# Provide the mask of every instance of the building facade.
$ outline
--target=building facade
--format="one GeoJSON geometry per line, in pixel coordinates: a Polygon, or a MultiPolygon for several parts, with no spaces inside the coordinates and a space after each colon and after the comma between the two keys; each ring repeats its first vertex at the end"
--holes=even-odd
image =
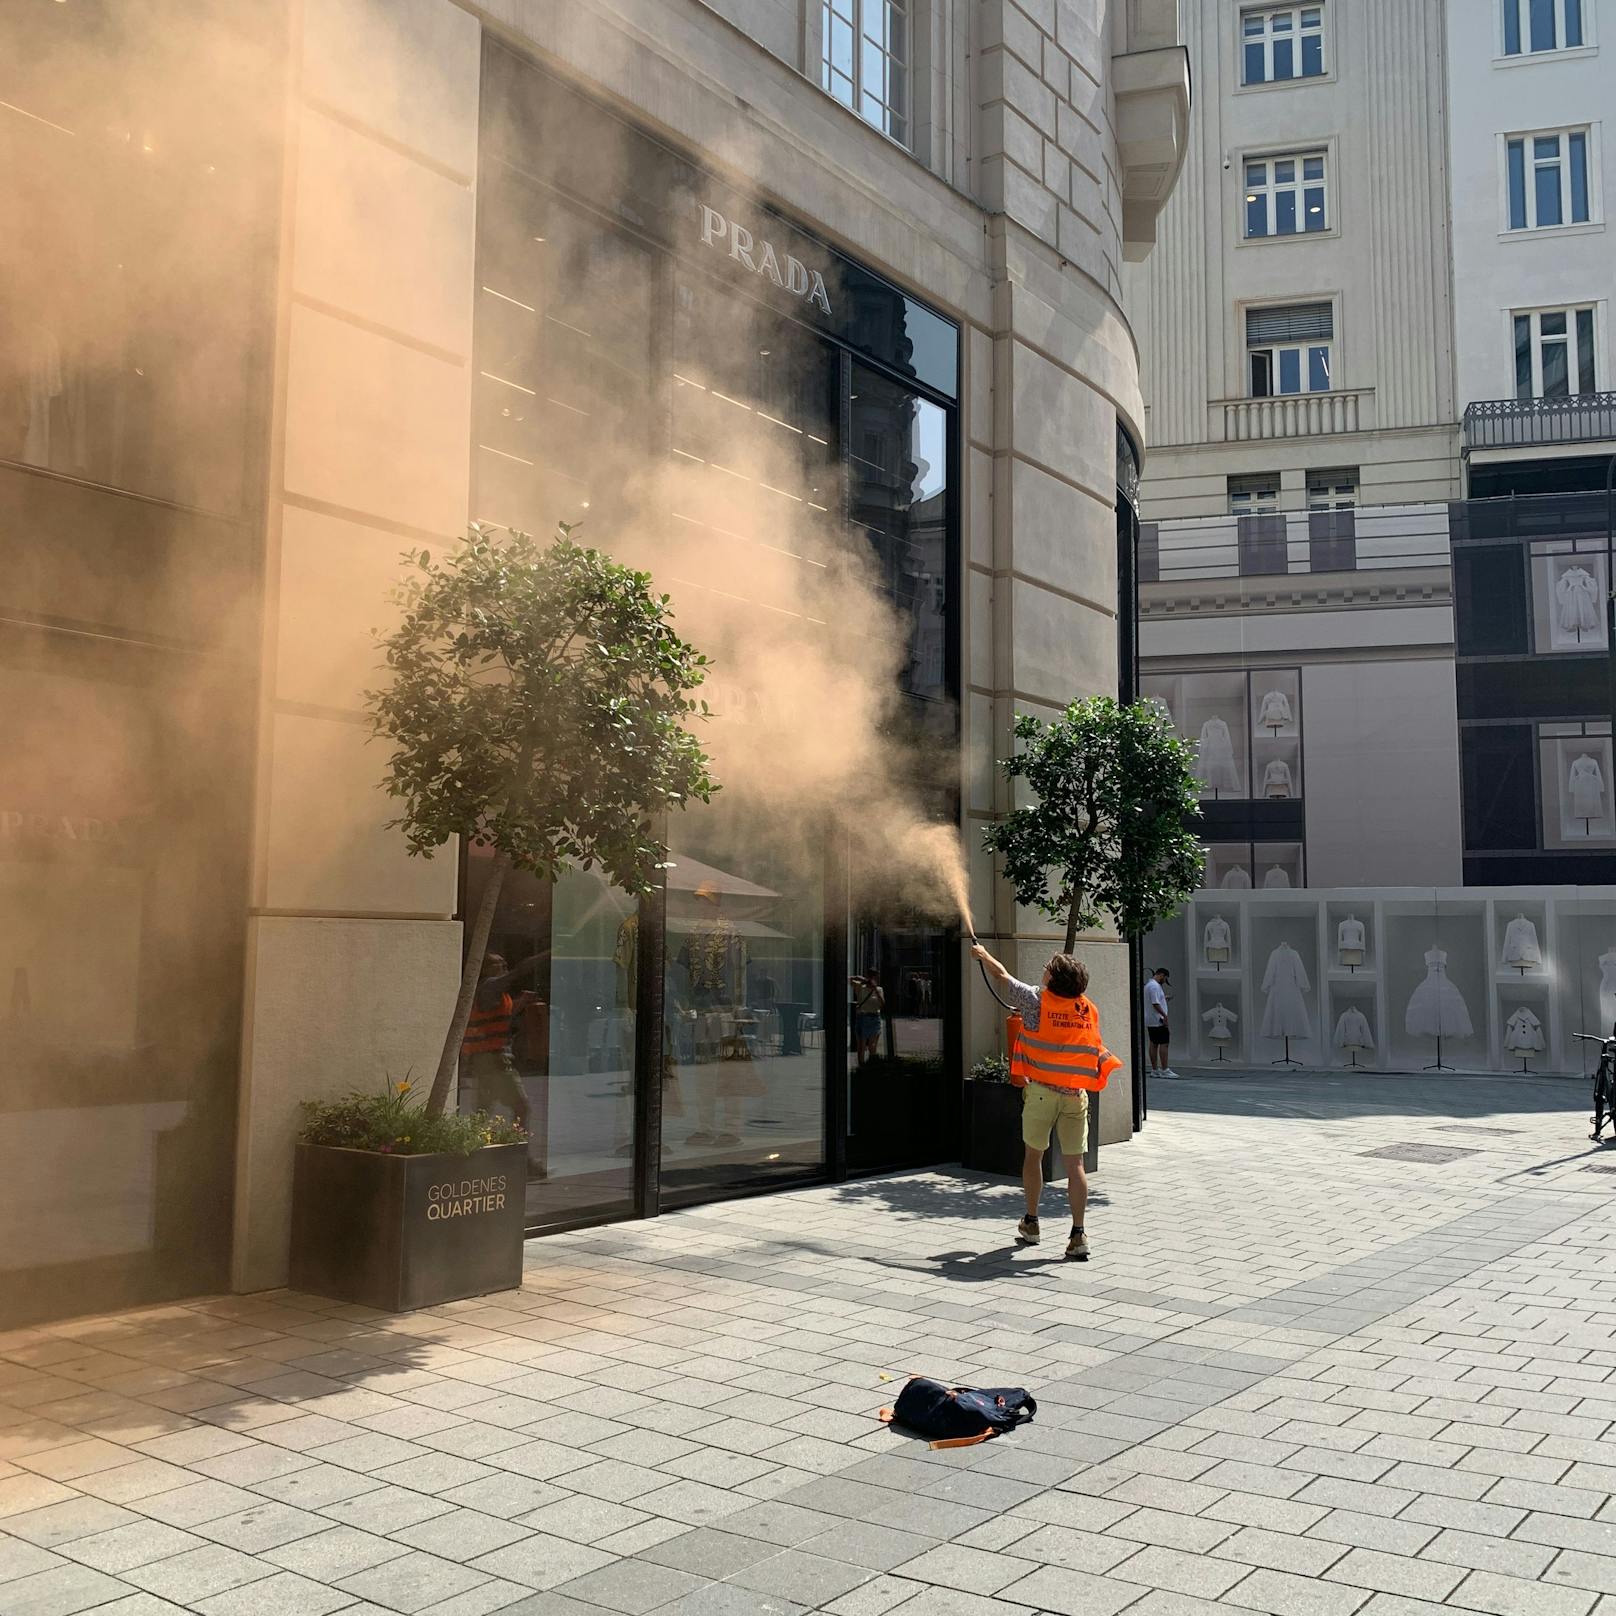
{"type": "MultiPolygon", "coordinates": [[[[13,356],[0,475],[16,545],[0,573],[15,805],[4,805],[7,1105],[28,1165],[9,1214],[5,1308],[12,1319],[283,1280],[297,1102],[431,1070],[461,969],[462,917],[481,889],[477,858],[408,859],[389,818],[363,708],[403,549],[452,542],[472,519],[542,531],[586,508],[604,535],[627,510],[621,468],[680,468],[681,505],[665,510],[646,564],[778,616],[756,545],[786,530],[756,502],[746,530],[723,524],[733,472],[855,534],[907,639],[896,666],[904,714],[938,766],[909,784],[925,815],[960,823],[969,847],[1006,801],[991,761],[1007,749],[1013,715],[1118,686],[1128,649],[1133,506],[1145,420],[1122,265],[1147,251],[1185,149],[1190,81],[1171,2],[746,0],[647,7],[557,0],[346,0],[143,8],[172,53],[136,48],[116,17],[27,0],[6,13],[5,181],[40,229],[0,270],[29,341],[13,356]]],[[[535,1231],[951,1153],[962,1062],[997,1045],[998,1007],[964,982],[956,933],[858,885],[811,794],[783,819],[748,817],[742,793],[677,825],[666,890],[635,906],[582,873],[502,897],[494,940],[536,994],[513,1050],[535,1132],[527,1208],[535,1231]],[[880,1068],[912,1103],[896,1116],[848,1050],[853,972],[881,984],[880,1068]]],[[[1030,971],[1050,945],[1044,924],[1008,906],[984,854],[971,855],[976,926],[1030,971]]],[[[1084,940],[1098,1002],[1113,1027],[1132,1015],[1126,949],[1099,935],[1084,940]]],[[[1132,1101],[1115,1085],[1100,1111],[1104,1139],[1128,1136],[1132,1101]]],[[[807,737],[757,733],[759,756],[807,737]]],[[[719,707],[748,705],[716,669],[719,707]]]]}
{"type": "Polygon", "coordinates": [[[1189,9],[1197,98],[1187,176],[1163,218],[1158,252],[1134,273],[1152,450],[1142,489],[1141,679],[1201,750],[1208,890],[1151,944],[1180,968],[1186,1059],[1567,1070],[1587,1063],[1572,1035],[1616,1016],[1616,820],[1609,815],[1610,705],[1606,676],[1605,471],[1616,442],[1610,395],[1601,113],[1616,91],[1600,1],[1271,5],[1208,2],[1189,9]],[[1296,953],[1307,987],[1274,1009],[1272,961],[1282,941],[1296,953]]]}

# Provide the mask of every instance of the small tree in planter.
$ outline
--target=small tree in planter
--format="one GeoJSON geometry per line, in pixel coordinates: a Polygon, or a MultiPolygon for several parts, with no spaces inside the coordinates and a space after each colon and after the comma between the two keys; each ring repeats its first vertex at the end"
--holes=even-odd
{"type": "Polygon", "coordinates": [[[405,1138],[444,1136],[444,1113],[505,876],[513,867],[552,882],[570,868],[596,869],[633,895],[651,892],[668,852],[661,831],[667,812],[715,791],[706,755],[687,725],[708,709],[689,694],[702,682],[708,662],[674,632],[667,597],[654,592],[651,577],[573,542],[566,524],[548,544],[519,532],[473,526],[465,543],[439,559],[424,549],[407,553],[413,576],[394,596],[402,621],[382,642],[390,683],[368,696],[374,733],[392,744],[383,786],[401,805],[395,820],[412,854],[427,857],[456,837],[491,851],[490,868],[468,934],[461,986],[417,1124],[401,1111],[396,1149],[369,1141],[373,1111],[309,1113],[294,1192],[293,1282],[385,1306],[418,1306],[515,1284],[520,1276],[526,1145],[499,1142],[509,1134],[488,1126],[460,1155],[461,1133],[429,1155],[414,1155],[405,1138]],[[336,1225],[366,1231],[347,1239],[347,1268],[370,1268],[363,1298],[319,1251],[336,1225]],[[512,1157],[507,1173],[491,1161],[501,1150],[512,1157]]]}

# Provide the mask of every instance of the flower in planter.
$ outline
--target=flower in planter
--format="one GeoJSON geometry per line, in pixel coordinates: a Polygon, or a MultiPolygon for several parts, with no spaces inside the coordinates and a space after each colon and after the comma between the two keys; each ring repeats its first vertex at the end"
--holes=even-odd
{"type": "Polygon", "coordinates": [[[303,1101],[300,1142],[387,1154],[413,1155],[436,1154],[468,1155],[484,1146],[524,1143],[527,1133],[502,1115],[480,1112],[469,1116],[450,1112],[430,1117],[424,1104],[412,1101],[413,1085],[407,1078],[373,1093],[355,1092],[334,1101],[303,1101]]]}
{"type": "Polygon", "coordinates": [[[1008,1060],[1003,1054],[979,1058],[973,1065],[970,1072],[970,1079],[975,1082],[988,1083],[1007,1083],[1011,1080],[1008,1060]]]}

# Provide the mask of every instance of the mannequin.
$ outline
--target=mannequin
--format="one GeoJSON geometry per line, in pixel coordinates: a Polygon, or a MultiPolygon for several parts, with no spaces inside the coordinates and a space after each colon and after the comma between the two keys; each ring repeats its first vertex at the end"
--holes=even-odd
{"type": "Polygon", "coordinates": [[[1444,1038],[1469,1038],[1474,1035],[1470,1015],[1462,995],[1446,975],[1447,954],[1434,943],[1424,956],[1428,974],[1416,987],[1408,1003],[1405,1014],[1405,1030],[1413,1036],[1435,1038],[1437,1042],[1437,1060],[1429,1069],[1452,1070],[1441,1062],[1441,1045],[1444,1038]]]}
{"type": "Polygon", "coordinates": [[[1219,967],[1228,962],[1232,954],[1232,943],[1231,928],[1220,914],[1209,919],[1204,930],[1204,957],[1207,963],[1219,967]]]}
{"type": "Polygon", "coordinates": [[[1541,966],[1542,960],[1537,934],[1533,922],[1522,915],[1517,915],[1506,927],[1502,949],[1502,961],[1504,965],[1518,969],[1522,973],[1541,966]]]}
{"type": "Polygon", "coordinates": [[[1366,936],[1364,924],[1350,915],[1338,925],[1338,957],[1341,965],[1355,970],[1363,964],[1366,951],[1366,936]]]}
{"type": "Polygon", "coordinates": [[[1510,1016],[1505,1024],[1504,1049],[1523,1055],[1523,1059],[1532,1052],[1542,1051],[1545,1046],[1540,1021],[1530,1009],[1523,1006],[1517,1008],[1510,1016]]]}
{"type": "Polygon", "coordinates": [[[1282,691],[1271,690],[1262,697],[1259,714],[1259,726],[1275,731],[1293,722],[1292,710],[1287,696],[1282,691]]]}
{"type": "Polygon", "coordinates": [[[1311,1020],[1305,996],[1312,988],[1301,957],[1291,945],[1281,942],[1271,953],[1263,976],[1262,991],[1267,995],[1260,1032],[1263,1037],[1281,1039],[1304,1038],[1311,1036],[1311,1020]]]}
{"type": "Polygon", "coordinates": [[[1202,1019],[1207,1025],[1207,1035],[1216,1047],[1216,1060],[1227,1061],[1226,1047],[1234,1038],[1233,1026],[1239,1019],[1236,1013],[1220,1002],[1202,1013],[1202,1019]]]}
{"type": "Polygon", "coordinates": [[[1292,794],[1292,776],[1288,764],[1282,760],[1269,761],[1265,768],[1262,784],[1264,798],[1290,798],[1292,794]]]}
{"type": "Polygon", "coordinates": [[[1238,796],[1241,788],[1234,758],[1231,734],[1227,724],[1222,718],[1212,717],[1202,724],[1197,752],[1197,772],[1205,787],[1216,795],[1220,792],[1238,796]]]}
{"type": "Polygon", "coordinates": [[[1234,866],[1222,877],[1221,886],[1223,890],[1245,890],[1250,889],[1252,884],[1249,873],[1243,866],[1234,866]]]}
{"type": "Polygon", "coordinates": [[[1574,635],[1579,641],[1584,633],[1596,631],[1599,625],[1598,601],[1600,592],[1595,579],[1581,566],[1572,565],[1561,574],[1555,586],[1555,606],[1558,625],[1562,632],[1574,635]]]}
{"type": "Polygon", "coordinates": [[[1591,755],[1585,752],[1577,757],[1571,764],[1568,777],[1568,785],[1572,817],[1586,822],[1603,816],[1604,781],[1599,762],[1591,755]]]}
{"type": "Polygon", "coordinates": [[[1270,867],[1263,877],[1263,888],[1267,890],[1288,889],[1292,886],[1288,876],[1284,869],[1276,865],[1270,867]]]}
{"type": "Polygon", "coordinates": [[[1602,1029],[1616,1024],[1616,946],[1599,956],[1598,962],[1601,976],[1599,991],[1602,1029]]]}
{"type": "Polygon", "coordinates": [[[1347,1051],[1350,1066],[1358,1066],[1358,1051],[1371,1052],[1374,1047],[1373,1031],[1363,1011],[1355,1006],[1350,1006],[1339,1015],[1334,1034],[1334,1042],[1337,1048],[1347,1051]]]}

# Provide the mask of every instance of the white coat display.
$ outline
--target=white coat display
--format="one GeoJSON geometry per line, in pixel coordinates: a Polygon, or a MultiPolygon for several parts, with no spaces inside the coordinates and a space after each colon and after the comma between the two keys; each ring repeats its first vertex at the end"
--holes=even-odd
{"type": "Polygon", "coordinates": [[[1531,1010],[1525,1007],[1519,1007],[1511,1014],[1505,1026],[1504,1047],[1508,1050],[1526,1053],[1544,1050],[1545,1044],[1539,1020],[1531,1010]]]}
{"type": "Polygon", "coordinates": [[[1267,996],[1260,1032],[1262,1036],[1277,1039],[1310,1037],[1312,1028],[1305,996],[1312,988],[1300,955],[1287,943],[1281,943],[1271,952],[1262,981],[1262,990],[1267,996]]]}
{"type": "Polygon", "coordinates": [[[1221,963],[1228,960],[1232,952],[1232,938],[1230,925],[1220,916],[1215,916],[1208,920],[1204,932],[1204,956],[1209,963],[1221,963]]]}
{"type": "Polygon", "coordinates": [[[1224,1005],[1218,1003],[1202,1013],[1202,1020],[1208,1024],[1208,1037],[1219,1042],[1225,1042],[1234,1038],[1233,1027],[1239,1018],[1231,1009],[1224,1005]]]}
{"type": "Polygon", "coordinates": [[[1223,718],[1213,717],[1203,723],[1198,744],[1196,773],[1207,789],[1238,795],[1242,789],[1235,765],[1231,733],[1223,718]]]}
{"type": "Polygon", "coordinates": [[[1284,869],[1276,865],[1270,867],[1263,877],[1263,889],[1289,889],[1291,885],[1288,875],[1284,869]]]}
{"type": "Polygon", "coordinates": [[[1339,923],[1337,936],[1338,950],[1345,964],[1361,964],[1366,948],[1366,933],[1363,923],[1350,915],[1339,923]]]}
{"type": "Polygon", "coordinates": [[[1333,1034],[1336,1047],[1344,1049],[1372,1049],[1374,1045],[1373,1032],[1363,1011],[1356,1007],[1348,1007],[1339,1017],[1333,1034]]]}
{"type": "Polygon", "coordinates": [[[1580,634],[1596,630],[1599,626],[1598,586],[1594,578],[1581,566],[1572,566],[1562,573],[1555,586],[1557,620],[1561,630],[1567,633],[1580,634]]]}
{"type": "Polygon", "coordinates": [[[1291,723],[1293,719],[1292,711],[1287,695],[1281,691],[1271,690],[1262,697],[1259,715],[1259,726],[1271,728],[1282,727],[1291,723]]]}
{"type": "Polygon", "coordinates": [[[1239,890],[1250,889],[1252,883],[1248,871],[1242,866],[1234,866],[1223,876],[1221,883],[1221,887],[1226,890],[1239,890]]]}
{"type": "Polygon", "coordinates": [[[1570,766],[1568,782],[1572,818],[1598,819],[1603,813],[1603,777],[1599,762],[1592,756],[1584,752],[1570,766]]]}
{"type": "Polygon", "coordinates": [[[1533,968],[1541,965],[1542,961],[1538,938],[1533,921],[1519,915],[1508,923],[1505,931],[1501,955],[1503,964],[1515,968],[1533,968]]]}
{"type": "Polygon", "coordinates": [[[1282,760],[1275,760],[1268,763],[1265,767],[1262,785],[1263,796],[1273,798],[1290,798],[1293,793],[1292,775],[1287,763],[1282,760]]]}
{"type": "Polygon", "coordinates": [[[1427,977],[1418,984],[1408,1003],[1405,1015],[1405,1027],[1408,1034],[1423,1037],[1467,1038],[1473,1035],[1471,1019],[1463,997],[1446,975],[1447,953],[1435,946],[1424,954],[1427,977]]]}

